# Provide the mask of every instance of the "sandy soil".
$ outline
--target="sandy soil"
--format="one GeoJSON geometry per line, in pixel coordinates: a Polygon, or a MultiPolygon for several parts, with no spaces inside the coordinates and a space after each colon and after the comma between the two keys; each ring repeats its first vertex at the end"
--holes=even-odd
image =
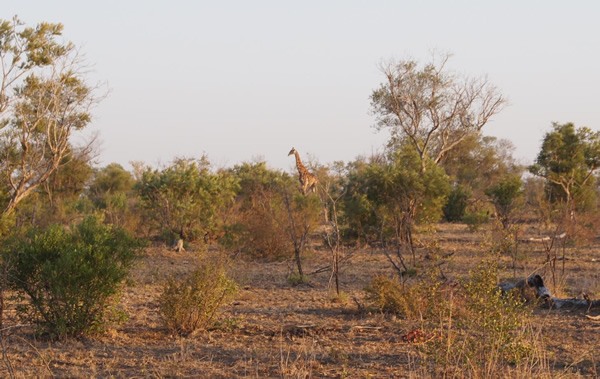
{"type": "MultiPolygon", "coordinates": [[[[35,338],[29,326],[20,324],[14,315],[14,304],[8,304],[6,324],[5,357],[0,366],[0,376],[7,378],[9,361],[16,377],[126,377],[135,378],[158,377],[223,378],[247,377],[336,378],[384,378],[428,376],[430,371],[423,365],[419,346],[404,341],[402,336],[418,327],[415,323],[359,308],[365,303],[365,287],[376,274],[392,275],[392,270],[384,255],[376,251],[353,251],[350,259],[343,264],[340,280],[343,297],[334,296],[329,286],[329,273],[309,275],[311,283],[293,287],[286,279],[291,262],[274,263],[235,261],[230,273],[241,286],[235,300],[224,308],[219,325],[213,330],[184,338],[172,335],[163,327],[158,312],[158,298],[162,284],[169,275],[186,273],[195,266],[194,252],[178,253],[155,247],[148,249],[135,268],[123,291],[121,306],[129,318],[98,337],[63,341],[48,341],[35,338]]],[[[600,375],[600,322],[587,319],[583,310],[539,310],[534,311],[532,323],[540,330],[543,347],[547,354],[548,373],[557,377],[592,377],[600,375]]],[[[486,238],[483,232],[470,233],[464,225],[440,225],[434,230],[419,236],[424,246],[418,254],[419,264],[425,264],[432,250],[442,255],[453,253],[442,267],[444,274],[452,279],[464,276],[481,260],[486,238]],[[428,242],[439,241],[434,250],[428,242]]],[[[600,298],[600,241],[597,246],[568,250],[565,262],[565,274],[553,290],[562,296],[579,296],[583,291],[593,298],[600,298]]],[[[522,276],[543,265],[545,254],[542,244],[524,243],[519,247],[522,255],[517,269],[513,272],[510,256],[502,259],[503,277],[522,276]]],[[[310,273],[328,264],[329,252],[316,250],[305,258],[305,271],[310,273]]],[[[593,309],[588,314],[598,316],[600,309],[593,309]]],[[[547,281],[550,272],[542,270],[547,281]]]]}

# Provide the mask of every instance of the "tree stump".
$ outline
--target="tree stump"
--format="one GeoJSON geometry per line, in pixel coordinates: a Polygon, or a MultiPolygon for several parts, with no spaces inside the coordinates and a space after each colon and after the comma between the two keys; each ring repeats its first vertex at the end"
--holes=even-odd
{"type": "Polygon", "coordinates": [[[176,245],[175,250],[177,252],[185,252],[184,243],[183,239],[179,239],[176,245]]]}

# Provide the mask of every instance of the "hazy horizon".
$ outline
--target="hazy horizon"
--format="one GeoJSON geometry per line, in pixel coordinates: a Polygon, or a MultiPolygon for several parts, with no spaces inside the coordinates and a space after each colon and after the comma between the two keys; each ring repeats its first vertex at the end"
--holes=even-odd
{"type": "Polygon", "coordinates": [[[375,132],[368,98],[384,78],[377,66],[383,61],[411,58],[427,63],[433,50],[451,53],[450,68],[463,75],[486,76],[510,102],[483,130],[484,134],[510,140],[515,146],[515,157],[525,165],[534,161],[544,135],[555,121],[600,129],[600,113],[596,110],[600,92],[599,23],[600,3],[589,1],[570,3],[555,1],[474,3],[468,1],[374,2],[342,1],[289,3],[273,1],[241,1],[215,2],[108,1],[95,3],[61,0],[52,2],[8,0],[2,18],[9,19],[16,15],[30,27],[42,21],[64,23],[64,37],[80,47],[92,69],[88,78],[91,83],[106,82],[110,92],[94,111],[90,132],[97,131],[101,139],[99,165],[115,162],[129,168],[129,161],[142,161],[148,164],[168,163],[177,157],[199,157],[205,153],[215,166],[222,167],[263,158],[271,167],[290,170],[295,162],[286,154],[294,145],[305,159],[315,159],[322,163],[350,160],[382,149],[388,134],[375,132]]]}

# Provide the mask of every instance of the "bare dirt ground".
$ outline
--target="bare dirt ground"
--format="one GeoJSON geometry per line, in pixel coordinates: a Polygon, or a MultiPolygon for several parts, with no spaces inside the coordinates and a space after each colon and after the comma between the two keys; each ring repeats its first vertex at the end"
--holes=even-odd
{"type": "MultiPolygon", "coordinates": [[[[128,377],[135,378],[158,377],[221,378],[249,377],[254,378],[322,378],[393,378],[430,376],[421,358],[420,346],[403,341],[402,336],[419,326],[415,323],[359,308],[365,301],[364,288],[376,274],[392,275],[393,271],[382,252],[356,250],[341,269],[341,288],[344,295],[336,298],[328,285],[329,273],[310,275],[310,283],[294,287],[285,279],[290,270],[290,262],[270,263],[235,261],[231,271],[240,288],[234,301],[224,308],[219,325],[213,330],[184,338],[172,335],[162,325],[158,312],[158,298],[163,280],[170,275],[182,274],[194,268],[195,256],[193,252],[178,253],[160,248],[149,248],[134,270],[123,291],[121,307],[129,317],[99,337],[78,340],[48,341],[37,339],[27,325],[20,325],[14,314],[14,305],[7,304],[7,334],[4,345],[5,356],[0,365],[0,377],[9,377],[8,361],[17,377],[128,377]]],[[[555,310],[539,309],[534,312],[532,323],[539,328],[544,349],[547,355],[548,373],[554,377],[598,377],[600,373],[600,322],[589,319],[584,315],[599,315],[600,310],[555,310]]],[[[486,238],[484,232],[469,232],[465,226],[444,224],[421,236],[422,240],[437,240],[440,254],[454,253],[442,267],[445,275],[452,278],[464,277],[482,258],[486,238]]],[[[575,297],[584,292],[593,298],[600,299],[600,243],[584,249],[567,249],[564,274],[555,292],[562,297],[575,297]]],[[[543,265],[545,254],[540,243],[521,243],[520,250],[522,255],[516,276],[525,276],[543,265]]],[[[328,264],[329,252],[317,250],[308,254],[305,260],[305,271],[310,273],[328,264]]],[[[503,276],[509,278],[514,275],[509,256],[502,260],[503,276]]],[[[426,264],[426,251],[420,251],[418,264],[426,264]]],[[[542,273],[548,282],[548,269],[542,273]]]]}

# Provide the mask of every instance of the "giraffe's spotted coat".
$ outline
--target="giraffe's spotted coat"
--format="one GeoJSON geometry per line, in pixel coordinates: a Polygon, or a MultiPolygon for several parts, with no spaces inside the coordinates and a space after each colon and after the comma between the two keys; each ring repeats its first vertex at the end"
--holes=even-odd
{"type": "Polygon", "coordinates": [[[293,147],[288,154],[288,156],[295,155],[296,165],[298,170],[299,176],[299,180],[301,187],[301,192],[305,195],[309,192],[316,192],[316,185],[318,184],[318,180],[316,176],[308,171],[308,170],[303,164],[300,157],[298,151],[293,147]]]}

